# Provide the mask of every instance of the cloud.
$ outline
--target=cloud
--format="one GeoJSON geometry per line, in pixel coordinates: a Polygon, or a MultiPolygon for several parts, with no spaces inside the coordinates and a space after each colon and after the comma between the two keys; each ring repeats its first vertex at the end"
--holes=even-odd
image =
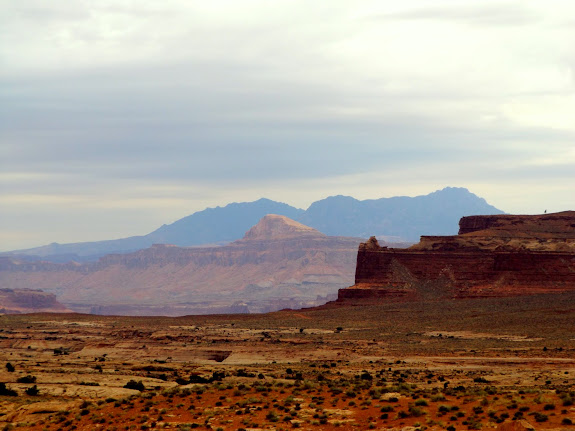
{"type": "MultiPolygon", "coordinates": [[[[337,1],[319,4],[300,1],[191,2],[176,0],[161,2],[86,1],[78,2],[24,0],[6,3],[0,21],[0,94],[1,100],[0,190],[4,225],[44,224],[42,214],[60,214],[37,242],[60,241],[59,235],[79,240],[146,233],[161,224],[211,205],[266,196],[302,207],[329,194],[341,193],[374,198],[392,194],[426,193],[446,185],[466,186],[476,194],[485,189],[487,201],[515,202],[503,210],[527,212],[538,207],[522,184],[534,178],[548,190],[546,199],[560,201],[566,184],[573,183],[573,137],[575,32],[568,22],[575,10],[571,3],[507,2],[403,2],[337,1]],[[146,221],[123,224],[131,216],[146,221]],[[92,223],[93,236],[80,221],[92,223]],[[49,201],[58,202],[58,210],[49,207],[49,201]]],[[[15,244],[14,231],[7,231],[6,243],[15,244]]]]}
{"type": "Polygon", "coordinates": [[[537,12],[529,7],[527,2],[499,2],[466,3],[466,4],[457,3],[420,7],[393,13],[382,15],[382,18],[391,19],[445,21],[453,23],[463,23],[476,26],[499,27],[504,27],[523,26],[540,22],[542,18],[537,12]]]}

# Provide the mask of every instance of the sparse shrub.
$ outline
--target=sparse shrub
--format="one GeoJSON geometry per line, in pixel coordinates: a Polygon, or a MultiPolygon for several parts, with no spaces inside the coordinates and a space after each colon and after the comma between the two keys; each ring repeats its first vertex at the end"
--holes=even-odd
{"type": "Polygon", "coordinates": [[[426,412],[422,409],[418,407],[411,405],[413,406],[409,406],[409,415],[413,417],[419,417],[424,415],[425,413],[426,412]]]}
{"type": "Polygon", "coordinates": [[[271,411],[267,413],[266,418],[268,420],[271,422],[277,422],[279,419],[278,415],[274,412],[276,411],[271,411]]]}
{"type": "Polygon", "coordinates": [[[64,355],[68,355],[70,350],[69,348],[59,347],[60,348],[56,348],[52,351],[55,356],[64,355]]]}
{"type": "Polygon", "coordinates": [[[25,390],[26,394],[30,396],[34,396],[38,395],[39,391],[37,387],[37,385],[33,385],[35,386],[30,387],[25,390]]]}
{"type": "Polygon", "coordinates": [[[145,387],[141,380],[137,382],[134,380],[130,380],[130,381],[125,384],[127,385],[124,385],[124,388],[132,389],[140,391],[145,391],[145,387]]]}
{"type": "Polygon", "coordinates": [[[361,379],[365,380],[369,380],[369,381],[373,380],[373,379],[372,375],[368,372],[367,371],[363,371],[360,377],[361,379]]]}
{"type": "Polygon", "coordinates": [[[15,367],[9,362],[7,363],[6,364],[6,368],[8,372],[13,372],[15,371],[15,367]]]}
{"type": "Polygon", "coordinates": [[[9,388],[7,388],[5,383],[0,383],[0,396],[16,396],[18,395],[16,391],[9,388]]]}
{"type": "Polygon", "coordinates": [[[27,383],[25,384],[35,383],[36,381],[36,377],[31,375],[27,375],[17,379],[17,382],[20,383],[27,383]]]}
{"type": "Polygon", "coordinates": [[[87,382],[83,381],[78,383],[79,385],[88,386],[100,386],[100,384],[96,382],[87,382]]]}
{"type": "Polygon", "coordinates": [[[538,422],[545,422],[548,420],[548,416],[547,415],[542,413],[536,412],[534,415],[535,421],[538,422]]]}

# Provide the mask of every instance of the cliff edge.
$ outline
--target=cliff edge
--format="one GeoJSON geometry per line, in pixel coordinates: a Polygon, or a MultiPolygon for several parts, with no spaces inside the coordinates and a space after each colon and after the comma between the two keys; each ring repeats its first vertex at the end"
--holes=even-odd
{"type": "Polygon", "coordinates": [[[374,237],[359,246],[354,286],[339,291],[338,301],[344,301],[373,298],[387,298],[391,300],[400,300],[421,298],[436,299],[452,297],[508,296],[569,291],[575,290],[575,210],[557,213],[538,215],[496,215],[463,217],[460,221],[459,235],[449,236],[422,236],[420,242],[407,249],[381,248],[374,237]]]}
{"type": "Polygon", "coordinates": [[[39,290],[27,289],[0,289],[0,314],[7,314],[28,313],[39,312],[71,312],[66,307],[57,301],[56,295],[39,290]]]}

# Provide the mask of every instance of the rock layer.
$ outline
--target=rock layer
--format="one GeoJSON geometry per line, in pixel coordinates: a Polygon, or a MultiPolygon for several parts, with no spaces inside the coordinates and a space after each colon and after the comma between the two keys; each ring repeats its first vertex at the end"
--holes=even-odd
{"type": "Polygon", "coordinates": [[[40,290],[22,289],[0,289],[0,313],[10,314],[19,313],[42,312],[64,312],[68,311],[65,306],[58,302],[54,294],[44,292],[40,290]]]}
{"type": "Polygon", "coordinates": [[[431,298],[493,296],[507,296],[575,290],[575,211],[532,216],[518,215],[474,216],[461,218],[459,235],[440,237],[422,237],[419,243],[407,249],[381,248],[374,237],[359,246],[354,286],[339,291],[339,301],[373,298],[389,298],[394,300],[427,296],[431,298]]]}
{"type": "Polygon", "coordinates": [[[156,314],[173,315],[242,312],[261,312],[318,305],[336,297],[338,289],[352,284],[357,246],[363,239],[344,237],[329,237],[315,230],[282,216],[268,215],[246,233],[245,238],[226,246],[189,248],[166,245],[155,245],[150,248],[129,254],[108,255],[93,263],[57,263],[16,261],[8,258],[0,258],[0,284],[13,288],[28,287],[40,288],[57,295],[60,300],[76,311],[106,314],[156,314]]]}

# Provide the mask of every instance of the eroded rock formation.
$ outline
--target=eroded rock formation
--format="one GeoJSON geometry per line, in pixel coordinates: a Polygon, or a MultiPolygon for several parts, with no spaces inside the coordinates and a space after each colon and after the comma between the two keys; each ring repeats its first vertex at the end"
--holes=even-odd
{"type": "Polygon", "coordinates": [[[98,262],[80,264],[75,262],[63,264],[19,261],[8,258],[0,258],[0,284],[12,288],[29,287],[40,288],[57,295],[59,300],[78,311],[106,314],[157,314],[172,315],[239,312],[261,312],[318,305],[336,297],[338,289],[352,284],[357,246],[363,239],[344,237],[329,237],[316,230],[279,215],[268,215],[246,233],[244,238],[226,246],[214,247],[180,247],[160,244],[134,253],[103,256],[98,262]]]}
{"type": "Polygon", "coordinates": [[[381,248],[373,236],[368,242],[360,244],[357,259],[355,282],[353,286],[339,291],[339,301],[372,298],[388,298],[392,300],[400,300],[426,297],[434,299],[449,297],[507,296],[575,290],[575,211],[568,211],[559,213],[530,216],[522,215],[499,215],[463,217],[460,221],[459,235],[438,237],[423,236],[419,243],[407,249],[381,248]]]}
{"type": "Polygon", "coordinates": [[[17,313],[46,312],[64,312],[68,311],[65,306],[58,302],[55,295],[50,293],[44,292],[40,290],[22,289],[0,289],[0,313],[12,314],[17,313]]]}

